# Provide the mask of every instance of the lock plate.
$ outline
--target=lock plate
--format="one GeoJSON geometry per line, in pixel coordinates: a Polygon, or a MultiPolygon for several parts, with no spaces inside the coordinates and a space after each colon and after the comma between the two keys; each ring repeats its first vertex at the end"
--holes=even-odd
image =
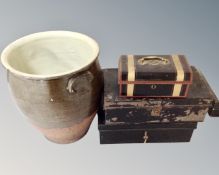
{"type": "Polygon", "coordinates": [[[160,116],[162,108],[162,106],[158,105],[160,106],[154,106],[151,111],[151,116],[156,116],[154,117],[159,116],[160,116]]]}

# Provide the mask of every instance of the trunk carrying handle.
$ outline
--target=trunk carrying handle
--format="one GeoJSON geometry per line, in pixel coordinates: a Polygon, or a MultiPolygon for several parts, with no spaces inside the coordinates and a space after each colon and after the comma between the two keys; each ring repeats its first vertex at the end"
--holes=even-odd
{"type": "Polygon", "coordinates": [[[214,117],[219,117],[219,101],[217,100],[215,101],[214,101],[212,106],[209,110],[208,112],[209,116],[214,117]]]}
{"type": "Polygon", "coordinates": [[[143,65],[147,64],[152,65],[156,65],[160,64],[165,65],[169,63],[169,60],[163,57],[157,56],[145,56],[147,57],[143,57],[139,59],[138,60],[138,64],[143,65]]]}

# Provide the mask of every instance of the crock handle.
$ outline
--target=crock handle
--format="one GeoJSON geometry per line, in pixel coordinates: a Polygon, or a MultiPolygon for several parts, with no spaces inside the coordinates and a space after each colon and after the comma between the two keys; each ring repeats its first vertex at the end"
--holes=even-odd
{"type": "MultiPolygon", "coordinates": [[[[66,88],[67,91],[72,94],[74,93],[78,93],[77,92],[75,88],[76,83],[78,80],[82,80],[86,81],[91,82],[94,78],[93,74],[89,71],[87,71],[75,77],[70,78],[68,81],[66,88]]],[[[80,83],[79,81],[78,83],[80,83]]]]}

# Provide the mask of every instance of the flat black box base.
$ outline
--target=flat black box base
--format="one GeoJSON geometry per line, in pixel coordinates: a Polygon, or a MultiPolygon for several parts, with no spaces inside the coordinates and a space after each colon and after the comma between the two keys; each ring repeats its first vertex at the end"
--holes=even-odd
{"type": "Polygon", "coordinates": [[[181,142],[189,142],[192,136],[193,132],[193,130],[197,128],[197,123],[191,123],[193,122],[185,123],[167,123],[157,124],[159,123],[143,124],[136,125],[132,124],[110,125],[106,125],[100,121],[103,116],[99,115],[99,121],[98,125],[100,136],[100,144],[106,144],[127,143],[160,143],[181,142]]]}
{"type": "Polygon", "coordinates": [[[191,138],[193,131],[192,129],[177,129],[173,130],[167,130],[163,131],[159,130],[154,131],[150,130],[145,131],[143,130],[136,130],[130,131],[132,130],[126,131],[127,130],[111,131],[100,131],[100,144],[109,144],[128,143],[161,143],[180,142],[189,142],[191,138]]]}

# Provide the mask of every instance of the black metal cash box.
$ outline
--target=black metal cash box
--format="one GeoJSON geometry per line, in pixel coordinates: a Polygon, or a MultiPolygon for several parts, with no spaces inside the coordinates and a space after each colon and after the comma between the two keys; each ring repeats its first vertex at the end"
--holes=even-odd
{"type": "Polygon", "coordinates": [[[173,54],[175,55],[122,55],[119,60],[118,79],[119,86],[120,92],[120,96],[129,97],[169,97],[173,98],[180,97],[182,98],[187,96],[189,88],[189,86],[192,82],[193,76],[192,71],[189,65],[185,56],[183,55],[179,55],[173,54]]]}
{"type": "Polygon", "coordinates": [[[204,77],[195,67],[190,67],[193,75],[193,82],[190,86],[187,98],[124,98],[119,95],[118,73],[118,69],[103,69],[104,79],[104,90],[98,114],[99,120],[100,142],[101,144],[118,143],[133,143],[156,142],[188,142],[192,135],[194,129],[196,129],[197,123],[204,121],[205,115],[208,113],[213,116],[218,116],[218,102],[217,98],[204,77]]]}
{"type": "Polygon", "coordinates": [[[100,134],[100,143],[103,144],[127,143],[151,143],[174,142],[189,142],[192,136],[192,134],[194,130],[197,126],[197,122],[193,122],[173,123],[158,123],[136,124],[124,124],[106,125],[104,122],[104,115],[103,113],[99,113],[99,117],[98,126],[100,134]]]}

